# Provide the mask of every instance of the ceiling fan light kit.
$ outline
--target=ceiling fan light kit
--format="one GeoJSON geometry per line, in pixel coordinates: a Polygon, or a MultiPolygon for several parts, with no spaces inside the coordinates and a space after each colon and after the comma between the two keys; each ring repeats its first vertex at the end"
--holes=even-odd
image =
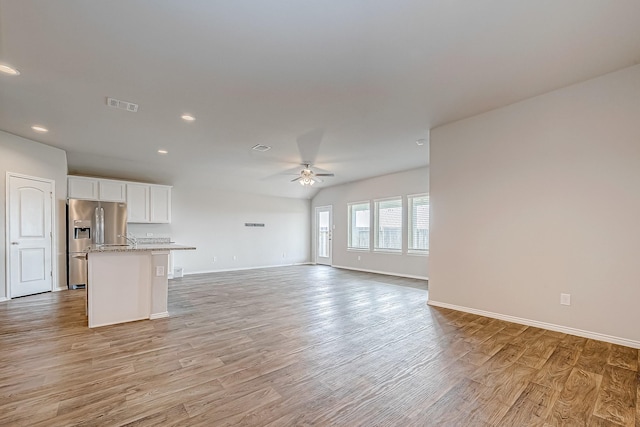
{"type": "Polygon", "coordinates": [[[334,176],[334,173],[316,173],[311,170],[311,164],[305,164],[307,163],[301,165],[304,166],[304,169],[300,171],[300,176],[291,182],[299,181],[301,185],[306,186],[312,186],[316,182],[324,182],[320,179],[316,177],[321,176],[334,176]]]}
{"type": "Polygon", "coordinates": [[[301,177],[299,180],[300,184],[303,186],[312,186],[315,182],[314,180],[308,177],[301,177]]]}

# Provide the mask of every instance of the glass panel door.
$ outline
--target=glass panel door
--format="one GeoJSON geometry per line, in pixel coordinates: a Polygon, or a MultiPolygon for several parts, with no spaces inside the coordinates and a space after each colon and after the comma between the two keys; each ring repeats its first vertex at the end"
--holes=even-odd
{"type": "Polygon", "coordinates": [[[331,265],[332,239],[332,206],[316,207],[316,231],[315,236],[316,246],[316,263],[318,264],[331,265]]]}

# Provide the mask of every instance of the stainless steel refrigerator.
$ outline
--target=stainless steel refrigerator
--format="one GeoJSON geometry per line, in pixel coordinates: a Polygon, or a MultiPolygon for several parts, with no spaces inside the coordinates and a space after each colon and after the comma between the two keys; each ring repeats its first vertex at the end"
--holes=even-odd
{"type": "Polygon", "coordinates": [[[85,251],[90,245],[127,245],[127,213],[126,204],[121,202],[103,202],[73,199],[69,199],[67,207],[67,225],[68,241],[67,245],[68,279],[68,289],[74,289],[85,288],[87,281],[87,257],[85,251]]]}

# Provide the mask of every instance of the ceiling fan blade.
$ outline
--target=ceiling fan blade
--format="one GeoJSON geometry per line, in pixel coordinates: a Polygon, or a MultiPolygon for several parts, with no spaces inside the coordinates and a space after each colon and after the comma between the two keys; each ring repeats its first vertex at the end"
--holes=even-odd
{"type": "Polygon", "coordinates": [[[301,158],[302,163],[307,164],[312,164],[315,162],[324,133],[324,129],[315,129],[297,137],[297,143],[301,158]]]}
{"type": "Polygon", "coordinates": [[[299,178],[296,178],[290,181],[291,182],[293,182],[300,181],[302,177],[297,177],[299,178]]]}
{"type": "Polygon", "coordinates": [[[331,177],[336,176],[332,173],[316,173],[313,175],[318,176],[324,176],[331,177]]]}
{"type": "Polygon", "coordinates": [[[314,166],[312,166],[312,168],[316,174],[328,174],[332,173],[331,171],[314,166]]]}
{"type": "Polygon", "coordinates": [[[297,175],[299,176],[304,166],[300,165],[286,170],[285,170],[279,173],[279,175],[297,175]]]}
{"type": "Polygon", "coordinates": [[[315,176],[310,177],[311,180],[319,183],[325,182],[323,180],[318,178],[314,175],[315,176]]]}

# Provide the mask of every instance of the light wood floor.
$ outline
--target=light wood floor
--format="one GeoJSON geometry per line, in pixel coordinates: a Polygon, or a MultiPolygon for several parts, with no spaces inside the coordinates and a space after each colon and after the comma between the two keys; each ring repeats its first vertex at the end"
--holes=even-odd
{"type": "Polygon", "coordinates": [[[169,309],[172,317],[88,330],[84,315],[82,290],[43,294],[0,303],[0,426],[118,426],[122,425],[201,426],[245,425],[250,426],[492,426],[558,425],[639,426],[638,350],[428,306],[425,282],[314,266],[289,267],[194,276],[170,281],[169,309]]]}

